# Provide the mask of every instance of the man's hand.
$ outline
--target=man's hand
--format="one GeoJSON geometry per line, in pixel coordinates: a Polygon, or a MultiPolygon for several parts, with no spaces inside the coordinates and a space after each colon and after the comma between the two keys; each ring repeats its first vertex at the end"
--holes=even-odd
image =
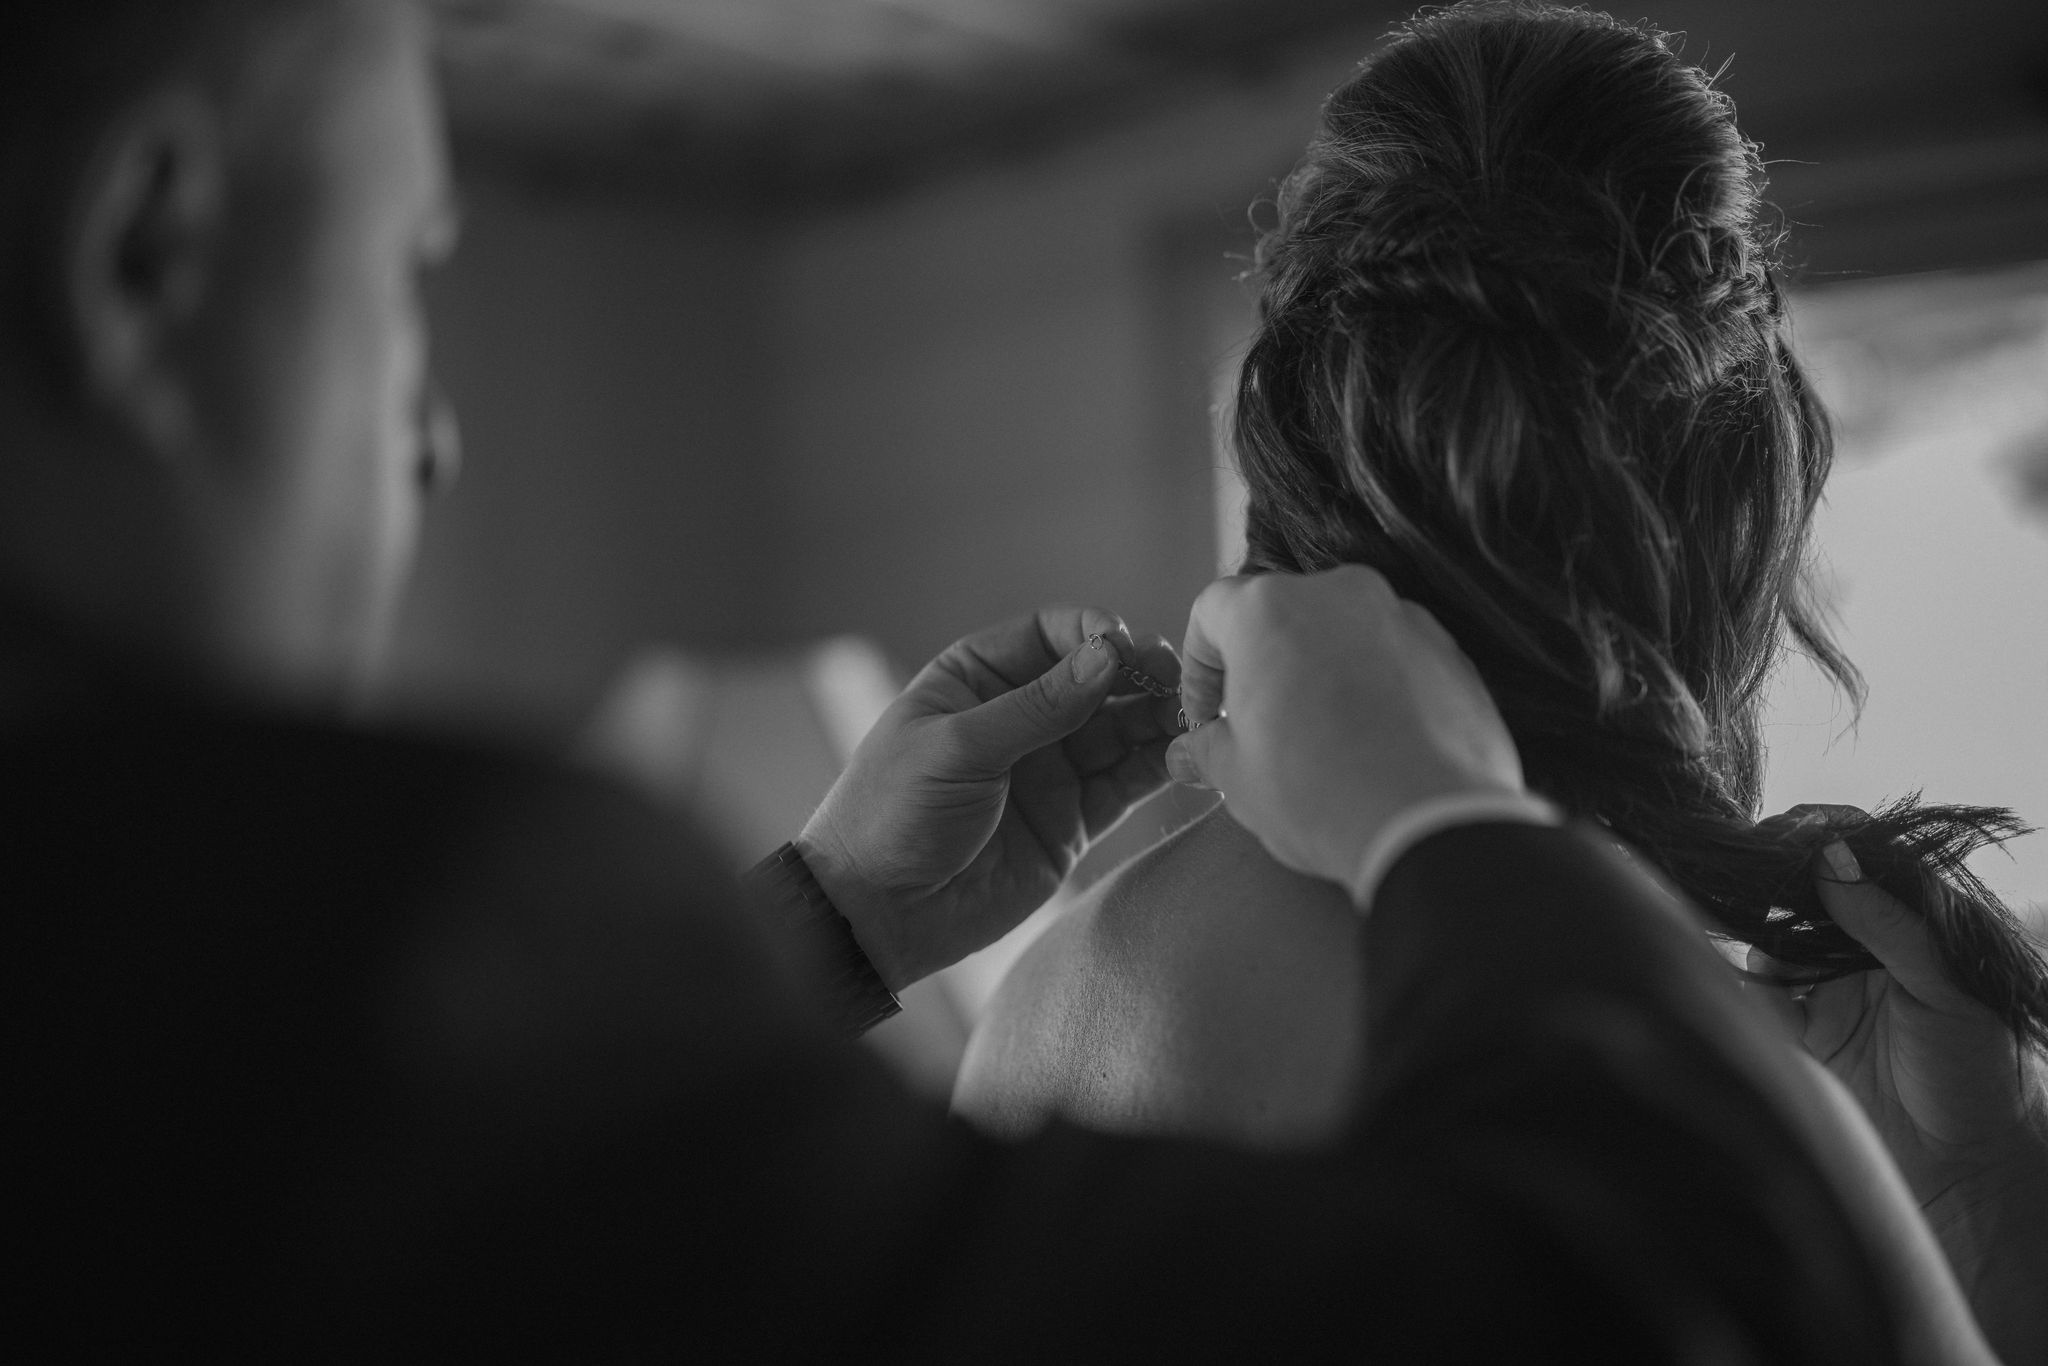
{"type": "Polygon", "coordinates": [[[1254,833],[1279,863],[1350,887],[1362,853],[1376,833],[1398,814],[1431,798],[1473,792],[1522,792],[1518,753],[1482,681],[1446,631],[1422,608],[1398,598],[1381,575],[1355,564],[1308,576],[1269,574],[1220,579],[1203,592],[1193,608],[1184,650],[1183,694],[1187,716],[1199,729],[1173,743],[1167,761],[1175,779],[1224,790],[1232,817],[1254,833]]]}
{"type": "MultiPolygon", "coordinates": [[[[1990,1011],[1958,990],[1946,977],[1921,916],[1863,876],[1847,845],[1835,841],[1816,857],[1817,889],[1830,916],[1885,966],[1802,989],[1753,983],[1792,1039],[1831,1071],[1855,1097],[1884,1141],[1935,1231],[1995,1348],[2008,1360],[2048,1360],[2048,1189],[2048,1062],[2020,1042],[1990,1011]]],[[[1860,814],[1852,808],[1796,807],[1775,820],[1826,821],[1831,814],[1860,814]]],[[[1763,978],[1778,976],[1777,965],[1754,949],[1748,966],[1763,978]]]]}
{"type": "Polygon", "coordinates": [[[1117,671],[1130,664],[1169,688],[1179,682],[1179,665],[1170,646],[1156,636],[1137,643],[1115,615],[1097,608],[1049,608],[961,639],[924,668],[869,733],[797,842],[806,864],[849,923],[885,983],[896,990],[991,943],[1050,898],[1090,842],[1167,781],[1163,754],[1176,729],[1177,700],[1146,695],[1117,671]]]}

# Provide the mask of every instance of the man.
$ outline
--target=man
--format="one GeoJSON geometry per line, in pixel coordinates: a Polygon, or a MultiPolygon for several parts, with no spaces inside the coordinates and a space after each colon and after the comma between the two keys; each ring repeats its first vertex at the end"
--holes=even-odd
{"type": "Polygon", "coordinates": [[[15,1332],[82,1354],[711,1356],[894,1354],[939,1357],[1568,1354],[1622,1359],[1891,1361],[1909,1330],[1812,1140],[1784,1071],[1659,894],[1523,793],[1515,754],[1480,684],[1440,631],[1367,572],[1214,589],[1196,609],[1192,715],[1175,764],[1229,785],[1234,810],[1286,860],[1354,889],[1371,958],[1374,1095],[1341,1151],[1291,1163],[1057,1130],[1017,1147],[976,1139],[831,1038],[805,958],[831,962],[855,1005],[985,943],[1038,903],[1090,837],[1160,780],[1170,729],[1147,697],[1111,695],[1120,660],[1170,668],[1095,609],[1052,611],[968,638],[919,675],[785,859],[795,928],[771,934],[688,839],[625,794],[533,759],[339,723],[397,599],[423,496],[452,469],[447,423],[427,377],[413,271],[448,245],[445,174],[419,16],[386,0],[101,2],[21,21],[5,60],[5,356],[0,358],[0,573],[9,1087],[14,1166],[15,1332]]]}

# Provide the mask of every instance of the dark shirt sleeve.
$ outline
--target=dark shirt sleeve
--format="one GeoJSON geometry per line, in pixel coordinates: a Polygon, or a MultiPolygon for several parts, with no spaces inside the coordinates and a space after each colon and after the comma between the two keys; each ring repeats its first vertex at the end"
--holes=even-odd
{"type": "Polygon", "coordinates": [[[1530,1246],[1551,1249],[1554,1268],[1533,1259],[1518,1274],[1556,1292],[1559,1267],[1574,1284],[1594,1286],[1609,1315],[1637,1314],[1650,1343],[1717,1344],[1726,1359],[1892,1360],[1904,1320],[1808,1144],[1787,1119],[1803,1081],[1742,1007],[1729,974],[1676,894],[1646,879],[1597,829],[1491,825],[1456,828],[1428,839],[1395,866],[1377,898],[1365,940],[1372,1079],[1365,1121],[1381,1151],[1438,1164],[1446,1184],[1483,1196],[1483,1223],[1533,1229],[1530,1246]]]}
{"type": "Polygon", "coordinates": [[[190,1338],[217,1355],[767,1360],[801,1357],[975,1360],[1292,1358],[1891,1361],[1888,1311],[1841,1211],[1778,1112],[1691,932],[1627,866],[1572,831],[1487,826],[1434,835],[1392,869],[1367,928],[1374,1094],[1339,1150],[1291,1160],[1056,1128],[1023,1145],[991,1142],[914,1099],[807,1007],[802,979],[749,917],[721,861],[679,827],[600,783],[534,765],[333,737],[188,726],[136,736],[16,754],[6,828],[16,837],[7,968],[13,1133],[22,1143],[20,1334],[56,1331],[82,1355],[150,1356],[190,1338]]]}
{"type": "MultiPolygon", "coordinates": [[[[719,981],[718,1010],[669,1043],[689,1084],[650,1091],[606,1125],[569,1134],[533,1184],[492,1182],[430,1231],[434,1253],[374,1298],[385,1305],[474,1297],[454,1323],[513,1347],[600,1326],[628,1354],[707,1349],[739,1357],[884,1353],[915,1359],[1171,1359],[1377,1352],[1387,1358],[1616,1360],[1705,1359],[1884,1362],[1895,1353],[1883,1296],[1845,1216],[1775,1108],[1717,963],[1672,906],[1621,861],[1578,832],[1501,825],[1442,833],[1395,867],[1366,933],[1375,1091],[1347,1144],[1317,1158],[1261,1158],[1188,1143],[1112,1139],[1060,1126],[1023,1145],[993,1143],[904,1095],[880,1068],[807,1019],[797,985],[747,970],[756,955],[716,899],[697,893],[696,942],[677,982],[719,981]]],[[[472,1170],[499,1121],[470,1118],[447,1152],[472,1170]]]]}

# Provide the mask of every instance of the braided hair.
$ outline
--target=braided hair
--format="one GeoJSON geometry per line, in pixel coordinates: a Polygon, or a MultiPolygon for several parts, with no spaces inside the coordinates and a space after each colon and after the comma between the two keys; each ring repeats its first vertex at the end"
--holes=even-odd
{"type": "Polygon", "coordinates": [[[1870,877],[1924,915],[1950,979],[2024,1036],[2048,1045],[2048,969],[2008,911],[1963,866],[1969,853],[2024,829],[2008,810],[1899,801],[1857,819],[1759,824],[1764,683],[1787,647],[1806,653],[1859,701],[1862,680],[1828,634],[1803,581],[1808,532],[1832,458],[1830,424],[1788,347],[1758,148],[1737,130],[1732,103],[1658,31],[1524,0],[1477,0],[1425,13],[1398,30],[1326,104],[1317,137],[1278,195],[1278,219],[1257,248],[1262,313],[1236,391],[1233,440],[1249,493],[1246,570],[1314,571],[1347,561],[1368,564],[1439,618],[1481,669],[1519,746],[1530,784],[1576,814],[1599,819],[1658,864],[1721,930],[1817,980],[1878,966],[1826,913],[1812,885],[1811,857],[1821,843],[1844,838],[1870,877]]]}

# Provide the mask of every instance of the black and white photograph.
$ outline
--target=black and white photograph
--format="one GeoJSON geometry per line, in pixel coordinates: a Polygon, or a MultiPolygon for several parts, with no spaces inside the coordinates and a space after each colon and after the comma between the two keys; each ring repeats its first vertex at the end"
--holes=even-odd
{"type": "Polygon", "coordinates": [[[2037,0],[583,0],[26,0],[0,24],[0,837],[13,1261],[0,1347],[14,1361],[1672,1362],[1674,1366],[2048,1366],[2048,808],[2048,10],[2037,0]]]}

